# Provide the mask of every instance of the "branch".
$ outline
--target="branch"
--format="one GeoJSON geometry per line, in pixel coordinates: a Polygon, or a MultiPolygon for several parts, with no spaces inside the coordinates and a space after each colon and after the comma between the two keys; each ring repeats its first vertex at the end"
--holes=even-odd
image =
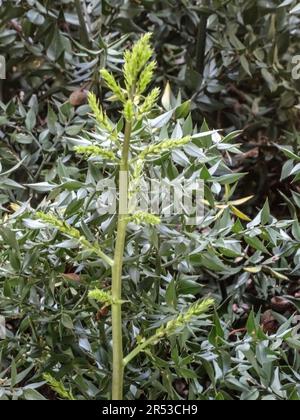
{"type": "MultiPolygon", "coordinates": [[[[203,76],[205,65],[205,55],[206,47],[207,29],[207,25],[208,17],[206,13],[201,13],[200,21],[198,27],[197,39],[196,50],[196,71],[200,73],[203,76]]],[[[203,6],[204,6],[208,7],[209,3],[209,1],[207,0],[203,0],[203,6]]]]}
{"type": "Polygon", "coordinates": [[[75,0],[75,4],[76,10],[78,17],[80,25],[80,36],[82,45],[87,48],[90,48],[91,44],[89,35],[84,16],[82,9],[81,0],[75,0]]]}

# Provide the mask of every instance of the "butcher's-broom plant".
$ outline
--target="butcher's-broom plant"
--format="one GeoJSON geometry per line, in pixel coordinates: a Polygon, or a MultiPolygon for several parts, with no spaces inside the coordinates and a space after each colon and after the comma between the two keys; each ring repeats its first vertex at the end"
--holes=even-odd
{"type": "Polygon", "coordinates": [[[88,159],[93,158],[100,159],[116,167],[119,203],[118,207],[117,224],[114,249],[114,255],[108,256],[106,250],[101,248],[98,243],[92,243],[75,228],[71,227],[66,221],[62,221],[52,214],[36,213],[39,219],[54,227],[59,231],[75,240],[82,249],[101,258],[111,271],[112,282],[110,291],[98,289],[90,290],[89,297],[99,302],[105,307],[111,307],[112,315],[113,370],[112,375],[112,400],[119,400],[123,398],[123,384],[124,368],[141,352],[190,323],[192,319],[208,312],[213,305],[213,300],[209,298],[194,304],[186,311],[159,328],[150,338],[140,339],[136,348],[124,356],[123,344],[122,315],[122,280],[124,255],[127,229],[129,224],[147,224],[152,226],[159,225],[161,221],[160,217],[151,213],[136,210],[129,205],[136,191],[137,185],[145,166],[149,161],[188,144],[192,139],[191,135],[172,138],[161,138],[157,140],[155,125],[148,124],[148,116],[157,106],[160,90],[156,88],[145,94],[152,80],[156,62],[152,60],[153,52],[150,42],[151,34],[146,34],[134,45],[132,49],[125,52],[123,72],[124,84],[119,84],[113,75],[106,70],[101,70],[101,75],[113,95],[110,99],[121,102],[124,125],[124,130],[118,130],[105,113],[93,93],[89,93],[89,104],[98,127],[102,134],[105,133],[106,138],[102,145],[93,143],[74,147],[76,153],[88,159]],[[143,124],[153,137],[152,145],[141,140],[137,142],[137,133],[141,132],[143,124]]]}

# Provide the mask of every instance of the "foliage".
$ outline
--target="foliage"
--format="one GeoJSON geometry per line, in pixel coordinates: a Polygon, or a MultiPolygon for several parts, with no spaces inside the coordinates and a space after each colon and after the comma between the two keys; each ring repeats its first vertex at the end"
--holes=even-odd
{"type": "MultiPolygon", "coordinates": [[[[8,79],[1,84],[0,127],[1,186],[0,269],[0,312],[7,320],[7,340],[0,340],[0,399],[50,399],[70,397],[77,399],[109,399],[111,383],[111,320],[109,304],[88,293],[96,289],[109,293],[110,285],[110,263],[102,258],[113,246],[116,218],[99,213],[99,204],[107,204],[103,183],[115,175],[114,169],[120,156],[103,142],[103,131],[109,132],[112,144],[123,129],[124,120],[131,120],[134,104],[127,102],[124,116],[120,116],[116,102],[108,93],[103,81],[112,73],[117,75],[115,89],[119,86],[120,64],[128,38],[134,39],[139,32],[153,31],[158,75],[137,117],[146,115],[152,126],[148,130],[141,119],[141,132],[136,134],[146,144],[155,128],[155,140],[163,152],[158,156],[135,142],[134,149],[142,158],[132,177],[138,178],[143,169],[152,176],[149,162],[170,183],[197,172],[205,183],[206,219],[199,230],[184,225],[183,220],[169,220],[166,226],[140,212],[130,222],[126,249],[123,306],[126,350],[131,351],[190,307],[191,303],[211,294],[217,304],[215,316],[197,318],[168,339],[148,348],[129,363],[125,378],[126,399],[193,398],[207,400],[254,399],[299,400],[299,240],[299,109],[299,82],[291,78],[291,57],[299,52],[299,15],[296,1],[191,1],[84,1],[82,11],[71,2],[15,0],[0,3],[0,53],[7,57],[8,79]],[[54,215],[69,232],[80,232],[79,238],[32,217],[37,208],[41,213],[54,215]],[[167,139],[185,139],[186,143],[171,153],[165,152],[167,139]],[[213,129],[226,128],[226,132],[205,134],[209,129],[204,117],[213,129]],[[159,87],[163,91],[161,105],[151,110],[159,97],[159,87]],[[105,70],[99,84],[100,68],[105,70]],[[207,51],[203,56],[204,37],[207,51]],[[238,129],[245,131],[226,134],[238,129]]],[[[140,87],[141,92],[147,87],[151,74],[150,70],[140,87]]],[[[123,100],[123,91],[117,90],[117,96],[123,100]]]]}
{"type": "MultiPolygon", "coordinates": [[[[267,2],[257,1],[191,0],[129,1],[122,0],[82,2],[82,10],[71,2],[45,1],[14,1],[2,3],[0,12],[1,22],[0,53],[6,55],[9,78],[1,95],[3,114],[0,120],[4,142],[1,148],[1,156],[7,169],[26,158],[14,178],[24,183],[35,183],[53,177],[53,164],[62,150],[64,134],[77,133],[90,122],[86,117],[86,90],[92,90],[103,99],[102,85],[98,85],[98,70],[104,67],[114,71],[122,58],[122,49],[129,34],[150,31],[154,33],[158,65],[158,83],[164,86],[170,80],[176,91],[180,88],[184,98],[192,98],[193,120],[202,122],[204,116],[213,128],[244,129],[243,140],[249,154],[242,161],[246,171],[251,170],[252,176],[246,178],[243,184],[250,194],[257,193],[251,204],[257,205],[268,196],[268,188],[275,191],[270,197],[271,205],[281,199],[275,190],[289,187],[278,185],[279,175],[275,168],[282,162],[269,140],[294,143],[294,134],[298,127],[299,82],[291,77],[292,57],[297,54],[299,39],[299,15],[296,10],[297,1],[272,0],[267,2]],[[26,122],[26,130],[17,131],[26,122]],[[15,104],[17,96],[22,104],[15,104]],[[120,42],[118,35],[124,35],[120,42]]],[[[12,194],[23,200],[28,197],[28,192],[14,186],[9,198],[6,193],[1,199],[3,205],[8,205],[12,194]]],[[[163,105],[169,107],[169,95],[163,98],[163,105]]]]}

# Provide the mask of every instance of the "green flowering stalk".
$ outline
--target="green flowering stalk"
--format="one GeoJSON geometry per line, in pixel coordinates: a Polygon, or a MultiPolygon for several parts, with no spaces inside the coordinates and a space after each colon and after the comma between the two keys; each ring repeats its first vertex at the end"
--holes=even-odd
{"type": "MultiPolygon", "coordinates": [[[[192,306],[188,311],[169,323],[163,328],[159,329],[153,337],[138,345],[136,349],[124,359],[123,352],[122,309],[122,275],[127,227],[129,223],[157,225],[161,222],[159,217],[145,212],[137,212],[131,211],[124,214],[122,204],[127,198],[132,199],[138,188],[137,184],[141,177],[144,165],[147,159],[186,145],[192,140],[189,136],[179,139],[168,139],[158,143],[147,146],[141,153],[136,155],[131,148],[131,140],[133,132],[140,122],[156,107],[160,92],[160,88],[154,88],[148,95],[146,92],[152,80],[157,64],[152,58],[154,51],[150,43],[151,34],[146,34],[135,44],[132,49],[125,52],[123,70],[124,80],[119,83],[108,70],[101,70],[102,77],[113,94],[115,99],[120,101],[122,105],[122,112],[125,122],[124,130],[118,142],[122,144],[121,157],[119,164],[119,205],[114,257],[112,268],[112,279],[111,296],[100,290],[92,291],[89,295],[102,303],[111,305],[112,317],[113,359],[112,390],[112,400],[119,400],[123,398],[123,386],[124,366],[137,354],[149,345],[164,337],[170,335],[177,329],[189,322],[193,317],[201,314],[210,308],[213,303],[211,299],[192,306]],[[130,180],[129,185],[123,182],[125,177],[130,180]]],[[[115,160],[115,156],[97,146],[97,150],[91,147],[83,149],[78,147],[76,152],[81,151],[90,156],[100,155],[115,160]]],[[[95,98],[91,97],[92,109],[94,109],[95,117],[101,126],[105,123],[103,111],[96,105],[95,98]]]]}
{"type": "Polygon", "coordinates": [[[159,155],[165,152],[168,152],[181,147],[191,142],[191,136],[186,136],[186,137],[179,139],[169,139],[149,146],[139,155],[138,160],[145,160],[147,157],[152,156],[159,155]]]}
{"type": "Polygon", "coordinates": [[[152,214],[140,211],[128,217],[128,219],[127,219],[129,223],[131,222],[137,224],[137,225],[144,224],[157,225],[161,223],[161,219],[158,217],[152,214]]]}
{"type": "MultiPolygon", "coordinates": [[[[140,38],[131,50],[126,51],[124,55],[123,80],[117,81],[111,73],[104,69],[100,72],[103,79],[113,95],[111,99],[118,100],[121,104],[122,121],[114,127],[102,109],[94,94],[89,94],[89,104],[99,128],[107,133],[107,139],[112,140],[115,148],[120,147],[119,153],[96,144],[75,147],[76,152],[87,157],[98,157],[117,164],[119,206],[118,210],[113,260],[105,254],[98,243],[91,244],[77,229],[49,214],[40,213],[36,216],[62,233],[77,240],[82,248],[97,255],[111,267],[111,288],[109,292],[98,289],[89,291],[89,298],[94,299],[105,306],[111,306],[112,334],[112,400],[123,400],[123,388],[124,368],[135,356],[160,340],[173,334],[190,322],[193,318],[209,311],[213,304],[213,299],[208,299],[197,303],[168,323],[157,330],[153,336],[140,342],[137,346],[128,356],[124,357],[123,343],[122,296],[124,256],[128,223],[134,223],[138,225],[145,224],[155,226],[161,223],[160,217],[141,211],[135,212],[135,209],[127,209],[129,204],[138,190],[138,186],[145,164],[149,158],[163,154],[188,144],[191,140],[190,136],[177,139],[168,139],[145,146],[136,151],[136,147],[132,147],[132,139],[134,135],[140,144],[141,139],[137,138],[138,133],[149,132],[151,125],[147,124],[148,115],[156,108],[160,93],[160,88],[155,88],[147,94],[157,63],[152,59],[154,52],[150,42],[151,34],[146,34],[140,38]],[[141,123],[145,120],[145,126],[141,123]]],[[[55,387],[60,389],[60,384],[52,382],[55,387]]]]}
{"type": "Polygon", "coordinates": [[[114,153],[110,150],[105,149],[95,145],[90,145],[86,146],[78,146],[74,147],[74,149],[76,153],[84,155],[86,157],[100,157],[106,160],[112,161],[116,161],[118,160],[114,153]]]}
{"type": "Polygon", "coordinates": [[[50,225],[58,230],[62,233],[65,234],[70,237],[76,239],[80,239],[81,235],[80,231],[75,228],[71,227],[68,223],[63,220],[58,219],[57,217],[51,214],[47,214],[42,212],[37,212],[36,215],[37,218],[50,225]]]}
{"type": "Polygon", "coordinates": [[[169,337],[173,335],[178,331],[183,328],[191,322],[193,318],[195,318],[207,313],[213,308],[214,304],[214,300],[209,298],[202,301],[197,302],[189,307],[187,311],[182,313],[176,318],[170,321],[166,324],[157,329],[153,336],[146,340],[142,339],[135,349],[124,358],[123,362],[124,366],[131,362],[138,354],[144,351],[149,347],[156,344],[165,337],[169,337]]]}
{"type": "Polygon", "coordinates": [[[58,394],[58,396],[66,400],[75,400],[75,399],[71,392],[67,390],[62,382],[57,380],[51,375],[47,373],[46,372],[43,376],[44,379],[52,389],[52,390],[58,394]]]}
{"type": "Polygon", "coordinates": [[[181,328],[182,328],[189,324],[194,317],[197,317],[208,312],[214,305],[214,299],[208,298],[197,302],[190,306],[186,312],[181,313],[178,317],[173,320],[169,321],[166,325],[161,327],[156,331],[155,336],[157,339],[161,339],[162,337],[167,336],[167,337],[172,335],[181,328]]]}
{"type": "Polygon", "coordinates": [[[50,225],[59,231],[63,234],[74,239],[78,241],[79,245],[85,250],[95,254],[106,262],[109,266],[113,266],[113,262],[111,258],[104,254],[100,247],[98,243],[92,244],[83,236],[80,231],[75,228],[71,227],[68,223],[64,221],[59,219],[51,214],[46,214],[42,212],[37,212],[35,217],[50,225]]]}

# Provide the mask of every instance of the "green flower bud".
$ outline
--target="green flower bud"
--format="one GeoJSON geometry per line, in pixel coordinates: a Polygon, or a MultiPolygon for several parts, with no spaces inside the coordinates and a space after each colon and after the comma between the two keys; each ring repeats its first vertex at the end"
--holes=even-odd
{"type": "Polygon", "coordinates": [[[111,305],[113,301],[111,294],[97,288],[89,292],[88,297],[89,295],[89,298],[93,299],[99,302],[104,304],[111,305]]]}
{"type": "Polygon", "coordinates": [[[126,98],[125,99],[125,95],[121,87],[114,77],[110,72],[105,69],[102,69],[100,72],[101,75],[105,81],[107,86],[121,102],[125,102],[126,98]]]}
{"type": "Polygon", "coordinates": [[[132,101],[133,100],[129,100],[125,103],[124,110],[124,115],[126,119],[128,122],[132,122],[134,117],[134,105],[132,101]]]}
{"type": "Polygon", "coordinates": [[[146,223],[147,224],[153,225],[157,225],[161,223],[161,222],[160,218],[152,214],[144,212],[140,211],[142,212],[138,212],[132,215],[128,218],[128,222],[132,222],[138,225],[146,223]]]}
{"type": "Polygon", "coordinates": [[[105,113],[104,113],[100,104],[97,100],[95,93],[89,92],[88,97],[88,102],[91,109],[99,126],[105,129],[109,132],[111,133],[113,130],[113,128],[105,113]]]}
{"type": "Polygon", "coordinates": [[[152,155],[159,155],[163,153],[164,152],[171,151],[187,144],[191,141],[191,138],[192,137],[188,136],[180,139],[173,139],[165,140],[159,143],[151,145],[148,147],[140,154],[139,159],[143,160],[152,155]]]}

